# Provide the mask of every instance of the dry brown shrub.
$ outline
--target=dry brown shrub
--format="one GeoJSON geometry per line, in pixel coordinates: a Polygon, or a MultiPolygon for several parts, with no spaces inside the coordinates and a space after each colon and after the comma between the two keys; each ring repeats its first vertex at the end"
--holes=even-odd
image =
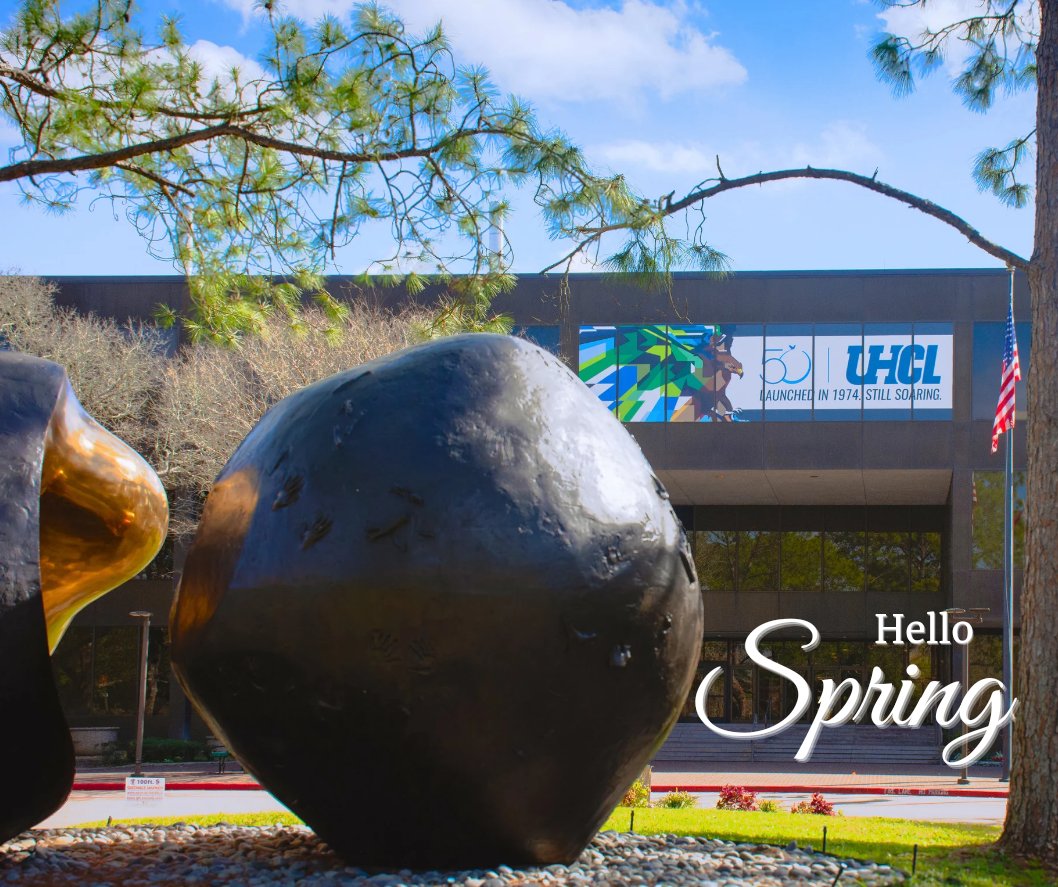
{"type": "Polygon", "coordinates": [[[269,323],[261,337],[247,337],[235,349],[204,343],[185,347],[174,357],[166,357],[162,338],[152,327],[128,327],[92,314],[84,315],[54,305],[55,286],[32,276],[0,275],[0,335],[14,348],[64,365],[80,402],[92,416],[139,451],[154,466],[170,495],[172,534],[179,537],[193,534],[204,498],[219,471],[265,411],[276,402],[309,384],[419,341],[431,320],[430,312],[416,308],[396,314],[354,302],[336,340],[327,333],[330,322],[316,309],[305,310],[296,329],[279,317],[269,323]]]}
{"type": "Polygon", "coordinates": [[[161,382],[164,359],[163,341],[156,331],[148,327],[123,326],[110,319],[91,314],[83,315],[54,305],[55,286],[38,278],[14,275],[0,276],[0,332],[14,349],[56,362],[65,368],[78,400],[95,419],[149,458],[154,439],[151,414],[152,402],[161,382]]]}
{"type": "Polygon", "coordinates": [[[218,472],[265,411],[276,402],[311,383],[417,342],[430,317],[426,311],[413,311],[394,314],[357,303],[353,305],[336,341],[326,335],[328,322],[321,313],[311,309],[303,314],[300,330],[279,319],[269,323],[262,336],[244,339],[237,349],[203,343],[187,347],[166,365],[156,412],[158,430],[153,456],[167,487],[174,492],[172,504],[172,531],[179,536],[193,532],[204,497],[218,472]]]}

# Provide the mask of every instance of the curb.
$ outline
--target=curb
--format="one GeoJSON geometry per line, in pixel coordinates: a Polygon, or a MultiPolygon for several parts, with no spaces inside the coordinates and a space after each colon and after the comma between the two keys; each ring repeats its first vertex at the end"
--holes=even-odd
{"type": "MultiPolygon", "coordinates": [[[[901,796],[1007,798],[1009,792],[1004,790],[950,788],[913,788],[880,786],[804,785],[761,784],[744,786],[751,791],[785,794],[810,794],[814,793],[901,796]]],[[[165,784],[166,791],[267,791],[259,783],[203,782],[175,782],[165,784]]],[[[723,786],[710,784],[666,784],[651,785],[651,793],[665,793],[675,791],[683,791],[707,793],[720,792],[723,786]]],[[[126,785],[122,782],[74,782],[71,791],[124,791],[126,785]]]]}
{"type": "MultiPolygon", "coordinates": [[[[187,791],[261,791],[265,790],[259,783],[188,782],[167,782],[165,786],[166,791],[182,790],[187,791]]],[[[126,786],[124,782],[74,782],[71,791],[124,791],[126,786]]]]}
{"type": "MultiPolygon", "coordinates": [[[[811,794],[816,792],[826,794],[851,794],[909,796],[999,798],[1007,799],[1009,792],[1005,790],[946,788],[914,788],[879,786],[864,786],[826,785],[822,786],[767,784],[748,784],[743,788],[756,792],[796,794],[811,794]]],[[[720,793],[722,785],[681,783],[651,785],[651,793],[679,791],[720,793]]]]}

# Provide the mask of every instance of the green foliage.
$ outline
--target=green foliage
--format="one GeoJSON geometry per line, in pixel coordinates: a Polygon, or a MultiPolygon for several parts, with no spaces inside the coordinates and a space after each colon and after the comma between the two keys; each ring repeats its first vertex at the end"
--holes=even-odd
{"type": "MultiPolygon", "coordinates": [[[[1039,35],[1039,8],[1035,0],[984,0],[979,11],[935,30],[925,29],[916,39],[886,33],[873,48],[871,56],[879,77],[890,84],[896,96],[906,95],[914,89],[916,76],[925,76],[938,69],[953,50],[967,54],[952,84],[953,90],[972,111],[983,112],[991,109],[999,92],[1011,94],[1036,85],[1036,54],[1039,35]]],[[[1018,169],[1030,156],[1036,133],[1032,131],[1001,148],[989,147],[977,155],[972,172],[980,190],[991,192],[1008,206],[1026,207],[1031,196],[1031,187],[1018,179],[1018,169]]],[[[881,0],[881,5],[889,7],[926,6],[928,0],[881,0]]]]}
{"type": "Polygon", "coordinates": [[[666,794],[653,805],[656,807],[670,809],[685,809],[697,806],[697,799],[687,791],[677,790],[666,794]]]}
{"type": "Polygon", "coordinates": [[[622,799],[619,806],[624,807],[628,807],[645,808],[650,806],[649,795],[650,797],[650,791],[641,779],[637,778],[628,789],[622,799]]]}
{"type": "Polygon", "coordinates": [[[127,744],[115,742],[107,742],[102,745],[102,763],[106,766],[121,766],[127,764],[131,758],[127,748],[127,744]]]}
{"type": "MultiPolygon", "coordinates": [[[[211,760],[208,751],[203,743],[193,740],[144,737],[142,761],[152,763],[167,763],[201,761],[211,760]]],[[[106,743],[103,748],[103,764],[110,766],[123,765],[135,759],[135,744],[133,740],[125,743],[106,743]]]]}
{"type": "MultiPolygon", "coordinates": [[[[998,826],[873,817],[846,816],[826,820],[828,852],[837,856],[876,860],[910,873],[913,844],[920,845],[915,885],[961,884],[965,887],[1044,887],[1055,883],[1053,875],[1038,864],[1016,859],[994,849],[1000,830],[998,826]]],[[[748,843],[764,843],[783,846],[794,840],[801,846],[820,846],[823,823],[814,817],[778,812],[763,817],[759,813],[702,809],[674,810],[656,808],[635,812],[636,833],[690,835],[748,843]]],[[[617,810],[602,827],[622,832],[628,829],[628,812],[617,810]]]]}
{"type": "Polygon", "coordinates": [[[757,811],[758,806],[756,793],[741,786],[725,785],[721,788],[716,806],[717,810],[735,810],[747,812],[757,811]]]}
{"type": "MultiPolygon", "coordinates": [[[[223,824],[241,827],[304,826],[303,822],[293,814],[285,811],[273,811],[257,813],[221,813],[197,815],[148,817],[111,820],[111,825],[117,827],[146,825],[167,826],[182,824],[202,827],[223,824]]],[[[77,828],[95,828],[107,826],[106,820],[95,820],[79,824],[77,828]]]]}
{"type": "Polygon", "coordinates": [[[759,812],[766,813],[775,813],[784,812],[782,805],[777,801],[770,799],[760,800],[757,808],[759,812]]]}
{"type": "Polygon", "coordinates": [[[807,814],[831,816],[836,816],[833,804],[825,799],[820,793],[813,793],[810,800],[800,802],[793,806],[790,812],[793,814],[807,814]]]}
{"type": "MultiPolygon", "coordinates": [[[[205,761],[210,759],[208,751],[205,745],[199,741],[162,738],[143,738],[143,761],[161,763],[205,761]]],[[[134,756],[134,743],[128,743],[128,752],[130,759],[134,756]]]]}
{"type": "MultiPolygon", "coordinates": [[[[195,309],[186,321],[192,338],[231,343],[279,315],[296,323],[301,299],[310,295],[337,326],[342,308],[323,288],[320,276],[338,249],[372,226],[388,228],[393,250],[375,259],[370,269],[417,293],[428,283],[447,288],[441,315],[429,334],[509,327],[488,310],[492,299],[512,286],[509,245],[497,256],[486,243],[510,210],[505,190],[525,185],[532,191],[553,237],[580,237],[585,226],[629,221],[636,233],[636,247],[614,264],[664,276],[674,260],[712,268],[718,256],[666,236],[659,212],[645,207],[620,177],[596,176],[580,151],[563,134],[540,127],[528,105],[514,97],[501,98],[481,69],[457,65],[440,26],[421,36],[408,33],[400,20],[372,2],[355,7],[349,24],[326,17],[313,28],[263,3],[270,32],[261,65],[251,61],[208,77],[173,19],[162,20],[158,39],[147,39],[130,0],[101,0],[86,12],[62,15],[59,0],[25,0],[11,27],[0,33],[0,116],[18,129],[22,142],[7,166],[0,166],[0,181],[17,181],[26,197],[56,211],[68,209],[84,190],[122,206],[155,255],[171,260],[189,277],[195,309]]],[[[160,316],[170,324],[180,319],[164,309],[160,316]]]]}

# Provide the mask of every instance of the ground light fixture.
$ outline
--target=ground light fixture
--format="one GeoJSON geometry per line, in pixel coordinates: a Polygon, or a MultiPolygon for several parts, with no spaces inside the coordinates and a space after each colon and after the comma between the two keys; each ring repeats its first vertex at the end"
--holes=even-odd
{"type": "MultiPolygon", "coordinates": [[[[953,607],[945,610],[953,622],[965,622],[973,624],[982,624],[985,615],[991,610],[987,607],[979,607],[965,608],[953,607]]],[[[967,644],[961,652],[961,679],[963,694],[967,694],[969,687],[969,649],[967,644]]],[[[962,785],[967,785],[971,782],[968,777],[968,768],[964,763],[957,784],[962,785]]],[[[967,732],[967,726],[964,721],[961,728],[963,737],[967,732]]],[[[965,755],[965,745],[963,749],[965,755]]]]}
{"type": "Polygon", "coordinates": [[[140,639],[140,652],[138,705],[135,750],[135,765],[134,776],[142,776],[142,762],[145,714],[147,675],[147,660],[149,641],[149,631],[152,612],[137,610],[130,612],[128,616],[141,620],[140,639]]]}

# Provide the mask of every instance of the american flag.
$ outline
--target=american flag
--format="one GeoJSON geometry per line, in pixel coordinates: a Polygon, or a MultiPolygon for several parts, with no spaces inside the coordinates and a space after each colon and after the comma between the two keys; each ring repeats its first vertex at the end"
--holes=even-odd
{"type": "Polygon", "coordinates": [[[991,449],[992,454],[997,452],[999,437],[1003,432],[1011,430],[1015,424],[1015,382],[1021,379],[1021,374],[1013,315],[1013,299],[1011,299],[1007,318],[1000,391],[994,422],[991,449]]]}

